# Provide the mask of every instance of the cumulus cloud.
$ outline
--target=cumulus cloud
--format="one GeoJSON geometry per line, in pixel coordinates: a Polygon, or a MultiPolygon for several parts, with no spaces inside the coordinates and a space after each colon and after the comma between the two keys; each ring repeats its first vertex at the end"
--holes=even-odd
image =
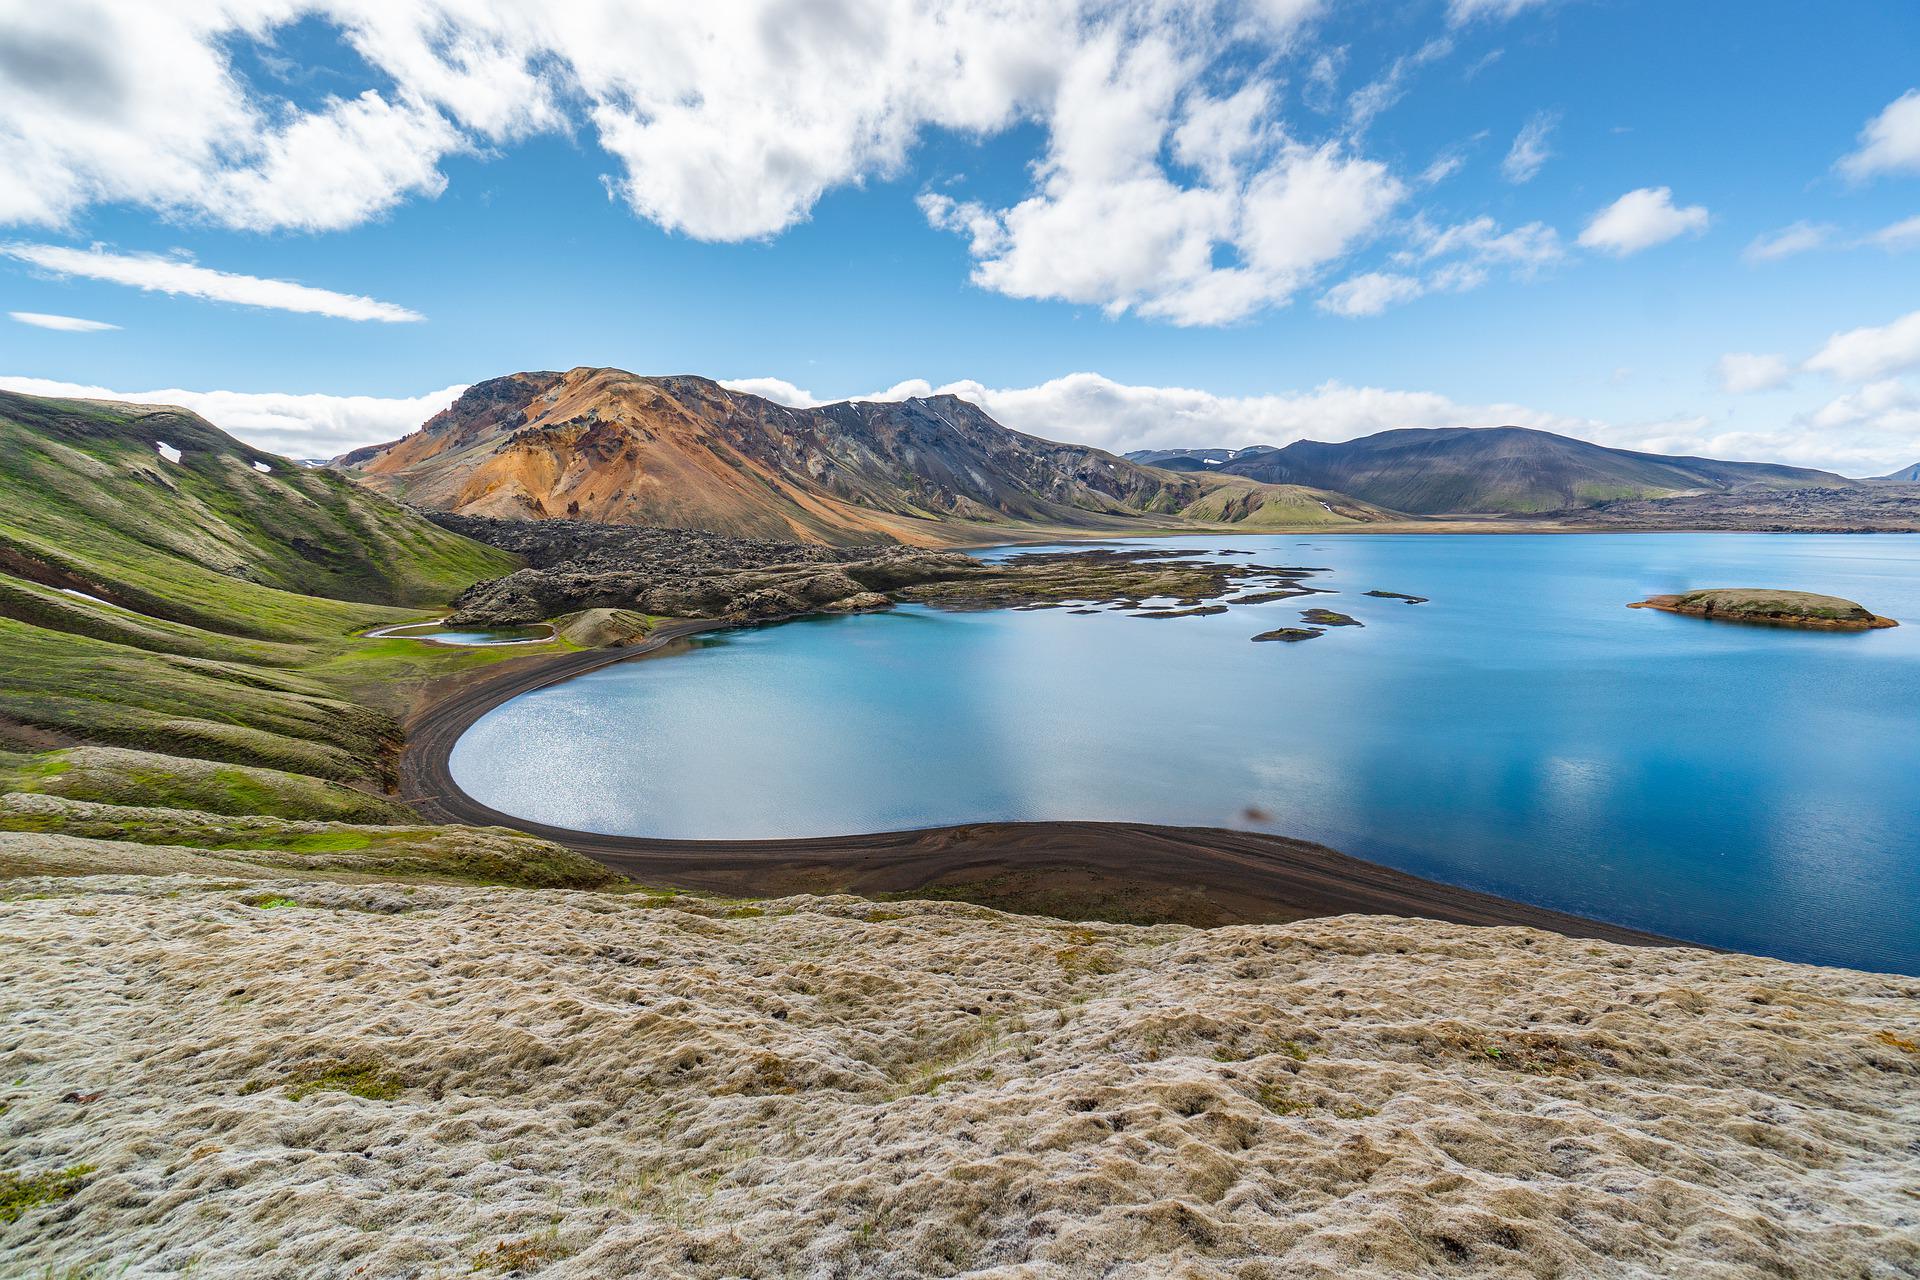
{"type": "Polygon", "coordinates": [[[1502,172],[1507,181],[1517,184],[1527,183],[1534,178],[1552,155],[1549,139],[1559,120],[1557,113],[1541,112],[1532,117],[1517,135],[1502,163],[1502,172]]]}
{"type": "Polygon", "coordinates": [[[117,253],[95,246],[84,250],[49,244],[0,243],[0,254],[57,276],[76,276],[132,286],[145,290],[256,307],[329,316],[357,321],[408,322],[424,320],[421,314],[397,305],[362,296],[346,294],[285,281],[218,271],[181,259],[148,254],[117,253]]]}
{"type": "Polygon", "coordinates": [[[1920,173],[1920,88],[1908,91],[1885,108],[1861,130],[1858,147],[1839,161],[1835,167],[1848,178],[1861,181],[1883,174],[1920,173]]]}
{"type": "Polygon", "coordinates": [[[1897,379],[1887,379],[1868,384],[1854,391],[1842,394],[1807,416],[1807,421],[1817,428],[1832,429],[1868,423],[1886,423],[1891,415],[1897,415],[1901,424],[1916,431],[1916,448],[1920,448],[1920,406],[1920,396],[1911,385],[1897,379]]]}
{"type": "MultiPolygon", "coordinates": [[[[227,0],[206,6],[103,0],[37,6],[9,3],[0,106],[0,223],[63,226],[95,204],[134,204],[176,219],[254,230],[326,231],[356,225],[446,188],[445,161],[549,134],[592,142],[607,159],[606,192],[661,228],[703,240],[767,238],[806,218],[828,190],[903,173],[913,145],[933,130],[981,138],[1026,125],[1045,139],[1027,190],[989,200],[928,193],[920,202],[930,223],[965,237],[979,287],[1194,325],[1229,323],[1289,302],[1376,234],[1408,195],[1407,185],[1360,144],[1368,123],[1402,94],[1415,71],[1452,53],[1451,36],[1422,43],[1348,98],[1346,119],[1312,134],[1280,112],[1288,83],[1331,114],[1347,50],[1306,47],[1326,0],[1128,0],[770,0],[701,6],[590,0],[543,6],[516,0],[227,0]],[[332,34],[353,53],[333,95],[292,97],[269,77],[246,73],[296,21],[332,34]]],[[[1543,0],[1451,0],[1453,22],[1506,18],[1543,0]]],[[[1514,176],[1538,169],[1551,121],[1530,124],[1509,160],[1514,176]]]]}
{"type": "Polygon", "coordinates": [[[149,4],[144,0],[77,0],[69,4],[9,4],[0,70],[9,90],[0,100],[0,223],[61,225],[91,204],[122,202],[231,227],[317,231],[350,226],[444,187],[443,161],[543,134],[589,135],[613,164],[607,188],[644,218],[702,240],[766,237],[804,218],[827,189],[899,172],[913,143],[929,128],[985,135],[1031,119],[1056,134],[1102,130],[1100,122],[1058,118],[1079,103],[1068,83],[1120,47],[1143,50],[1141,91],[1163,72],[1182,98],[1231,42],[1283,55],[1323,7],[1322,0],[1209,0],[1203,5],[1089,5],[1085,0],[791,0],[699,5],[583,0],[544,6],[509,0],[228,0],[216,5],[149,4]],[[296,101],[243,73],[238,53],[269,49],[281,28],[306,18],[331,28],[366,68],[366,83],[318,101],[296,101]]]}
{"type": "Polygon", "coordinates": [[[247,443],[291,458],[324,459],[369,444],[389,441],[414,430],[432,415],[449,406],[466,387],[460,384],[418,396],[387,398],[370,396],[169,389],[128,392],[97,386],[20,376],[0,376],[0,389],[50,397],[117,400],[145,404],[182,406],[247,443]]]}
{"type": "Polygon", "coordinates": [[[1826,449],[1833,465],[1851,475],[1887,474],[1920,461],[1920,390],[1901,380],[1888,379],[1874,382],[1840,396],[1796,420],[1802,438],[1826,449]]]}
{"type": "Polygon", "coordinates": [[[1905,370],[1920,367],[1920,311],[1915,311],[1884,325],[1863,327],[1832,335],[1805,364],[1806,369],[1829,375],[1843,382],[1863,383],[1905,370]]]}
{"type": "Polygon", "coordinates": [[[1723,390],[1733,394],[1741,394],[1776,389],[1785,385],[1792,377],[1792,366],[1784,357],[1776,354],[1728,353],[1719,359],[1717,369],[1723,390]]]}
{"type": "Polygon", "coordinates": [[[1744,251],[1743,256],[1749,263],[1769,262],[1824,248],[1832,241],[1836,229],[1826,224],[1815,224],[1802,220],[1791,225],[1755,238],[1744,251]]]}
{"type": "Polygon", "coordinates": [[[38,328],[66,332],[95,332],[116,330],[121,327],[111,323],[63,315],[20,311],[11,311],[8,316],[16,322],[38,328]]]}
{"type": "Polygon", "coordinates": [[[1325,267],[1373,234],[1406,190],[1381,164],[1345,153],[1334,143],[1315,148],[1284,141],[1267,159],[1251,159],[1261,145],[1248,130],[1238,134],[1207,133],[1207,151],[1176,136],[1173,144],[1210,178],[1193,186],[1181,186],[1160,169],[1151,137],[1129,155],[1114,155],[1105,136],[1084,151],[1075,146],[1049,159],[1041,193],[1002,210],[928,193],[920,203],[931,224],[967,236],[977,286],[1012,296],[1096,305],[1114,316],[1131,310],[1180,325],[1225,324],[1287,302],[1325,267]]]}
{"type": "Polygon", "coordinates": [[[1583,247],[1626,257],[1686,234],[1700,234],[1709,223],[1709,211],[1703,206],[1675,207],[1670,187],[1632,190],[1594,215],[1580,235],[1578,243],[1583,247]]]}

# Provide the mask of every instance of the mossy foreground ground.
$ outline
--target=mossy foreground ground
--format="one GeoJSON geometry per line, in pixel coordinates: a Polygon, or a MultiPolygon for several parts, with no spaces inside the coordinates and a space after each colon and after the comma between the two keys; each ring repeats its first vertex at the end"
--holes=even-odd
{"type": "Polygon", "coordinates": [[[1599,1276],[1910,1276],[1920,1270],[1914,1135],[1920,1132],[1920,982],[1687,950],[1626,949],[1539,933],[1362,917],[1211,930],[1068,924],[960,905],[801,898],[740,904],[693,897],[172,876],[19,880],[0,913],[4,1185],[24,1189],[0,1235],[5,1275],[716,1277],[750,1276],[1216,1277],[1599,1276]]]}

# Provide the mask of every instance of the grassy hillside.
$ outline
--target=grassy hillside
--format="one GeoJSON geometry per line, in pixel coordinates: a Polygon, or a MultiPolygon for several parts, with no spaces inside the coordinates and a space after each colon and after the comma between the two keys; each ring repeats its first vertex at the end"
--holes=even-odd
{"type": "Polygon", "coordinates": [[[307,639],[319,628],[349,629],[363,613],[349,604],[416,606],[439,603],[473,581],[511,569],[508,557],[439,529],[331,471],[310,469],[245,445],[184,410],[103,402],[61,401],[0,392],[0,570],[50,586],[88,592],[152,617],[264,638],[307,639]],[[162,443],[178,452],[178,462],[161,453],[162,443]]]}
{"type": "Polygon", "coordinates": [[[416,618],[477,580],[512,570],[514,558],[440,529],[338,475],[304,468],[240,443],[184,410],[0,394],[0,745],[29,749],[92,743],[279,769],[320,778],[378,786],[398,737],[395,713],[409,681],[495,660],[482,650],[435,650],[410,641],[359,641],[353,633],[381,623],[416,618]]]}
{"type": "Polygon", "coordinates": [[[1248,531],[1271,529],[1289,530],[1343,526],[1399,519],[1399,514],[1340,493],[1288,484],[1266,484],[1204,474],[1197,479],[1210,487],[1204,495],[1179,510],[1182,518],[1206,525],[1229,525],[1248,531]]]}

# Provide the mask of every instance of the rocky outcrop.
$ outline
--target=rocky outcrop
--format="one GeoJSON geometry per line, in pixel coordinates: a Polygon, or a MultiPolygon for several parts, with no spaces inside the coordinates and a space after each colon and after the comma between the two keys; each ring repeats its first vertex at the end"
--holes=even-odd
{"type": "Polygon", "coordinates": [[[451,625],[501,627],[554,619],[580,611],[621,610],[662,617],[758,623],[811,614],[865,611],[903,600],[959,610],[1096,602],[1137,609],[1144,599],[1173,599],[1182,607],[1141,614],[1156,617],[1201,616],[1226,610],[1203,602],[1220,598],[1267,599],[1316,591],[1302,584],[1316,569],[1213,560],[1177,549],[1113,549],[1023,554],[989,564],[960,553],[888,545],[840,548],[733,538],[708,532],[657,528],[620,528],[573,521],[526,522],[435,515],[445,527],[522,555],[533,566],[474,586],[457,598],[451,625]],[[1245,595],[1247,587],[1282,588],[1245,595]]]}
{"type": "Polygon", "coordinates": [[[333,1275],[1161,1277],[1899,1276],[1920,1273],[1912,1187],[1920,1170],[1920,981],[1692,950],[1629,948],[1535,932],[1357,916],[1219,929],[1073,924],[954,905],[803,897],[743,904],[698,897],[182,877],[13,881],[0,928],[8,981],[0,985],[0,1077],[9,1174],[59,1191],[0,1228],[13,1274],[192,1273],[207,1280],[333,1275]]]}
{"type": "Polygon", "coordinates": [[[777,564],[752,568],[725,568],[697,565],[624,569],[559,567],[523,570],[473,587],[457,598],[450,625],[504,626],[536,621],[581,609],[614,608],[673,618],[711,618],[737,623],[769,621],[817,612],[842,612],[883,606],[891,602],[877,590],[982,572],[980,564],[965,555],[892,548],[879,551],[868,560],[833,563],[777,564]]]}

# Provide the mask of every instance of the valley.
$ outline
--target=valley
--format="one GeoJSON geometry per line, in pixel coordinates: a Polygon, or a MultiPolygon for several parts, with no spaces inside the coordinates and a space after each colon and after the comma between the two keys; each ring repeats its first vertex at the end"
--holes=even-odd
{"type": "MultiPolygon", "coordinates": [[[[1443,1256],[1504,1256],[1510,1239],[1603,1263],[1687,1224],[1729,1229],[1765,1207],[1753,1180],[1797,1181],[1835,1210],[1755,1253],[1786,1269],[1904,1248],[1897,1206],[1875,1193],[1838,1200],[1806,1155],[1721,1146],[1720,1098],[1766,1094],[1818,1070],[1822,1096],[1796,1101],[1826,1159],[1862,1169],[1900,1168],[1912,980],[1715,953],[1640,930],[1337,852],[1249,807],[1234,823],[969,819],[852,835],[739,839],[614,836],[507,814],[473,798],[451,764],[487,716],[555,692],[608,703],[589,681],[652,672],[697,681],[698,736],[664,718],[606,758],[726,760],[724,813],[777,776],[741,762],[776,737],[730,730],[702,645],[759,643],[751,669],[793,691],[778,651],[810,634],[855,663],[860,688],[888,669],[964,672],[967,700],[1045,711],[1047,687],[1094,679],[1101,750],[1187,740],[1218,752],[1116,773],[1135,801],[1253,747],[1216,725],[1222,696],[1261,722],[1296,719],[1365,780],[1340,726],[1375,718],[1318,698],[1393,676],[1400,621],[1449,629],[1490,584],[1437,577],[1457,548],[1610,548],[1612,539],[1450,536],[1456,521],[1371,520],[1382,537],[1338,538],[1325,522],[1265,536],[1155,512],[1097,517],[1151,541],[1047,546],[1041,521],[965,526],[1016,532],[1026,543],[963,556],[949,528],[925,545],[853,540],[844,521],[775,536],[415,510],[335,473],[260,454],[181,410],[8,396],[0,400],[0,648],[0,931],[13,964],[8,1015],[28,1029],[1,1050],[0,1124],[31,1172],[4,1184],[8,1260],[87,1268],[130,1256],[233,1275],[312,1266],[534,1272],[787,1269],[827,1257],[856,1274],[915,1272],[983,1258],[1038,1209],[1059,1223],[1074,1255],[1145,1267],[1173,1247],[1226,1264],[1344,1241],[1340,1274],[1386,1276],[1443,1256]],[[1445,1168],[1552,1163],[1512,1137],[1525,1115],[1573,1106],[1594,1112],[1593,1145],[1686,1139],[1685,1165],[1658,1170],[1671,1223],[1622,1214],[1610,1162],[1543,1175],[1540,1205],[1471,1194],[1474,1222],[1413,1234],[1348,1211],[1341,1151],[1393,1148],[1411,1125],[1457,1134],[1445,1168]],[[1100,1192],[1113,1211],[1150,1221],[1198,1185],[1284,1174],[1289,1189],[1325,1185],[1328,1204],[1116,1229],[1051,1187],[1124,1126],[1182,1144],[1179,1161],[1135,1160],[1100,1192]],[[920,619],[1075,630],[1077,661],[1049,676],[1016,646],[908,662],[837,626],[918,625],[920,619]],[[1262,669],[1164,702],[1102,672],[1108,643],[1164,672],[1215,626],[1262,669]],[[1065,1165],[982,1198],[962,1173],[1040,1124],[1065,1165]],[[1308,648],[1247,644],[1259,627],[1331,595],[1353,621],[1308,648]],[[523,644],[451,646],[411,638],[418,623],[546,627],[523,644]],[[843,1195],[848,1157],[926,1178],[843,1195]],[[126,1137],[156,1118],[194,1148],[183,1158],[126,1137]],[[319,1150],[351,1142],[373,1153],[335,1168],[319,1150]],[[1673,990],[1684,991],[1684,1035],[1664,1019],[1673,990]],[[377,1231],[338,1206],[383,1204],[377,1231]],[[994,673],[1044,675],[996,695],[994,673]]],[[[970,783],[936,744],[991,762],[950,711],[858,748],[893,772],[923,756],[961,801],[970,783]]],[[[787,721],[801,756],[835,770],[843,702],[787,721]]],[[[1398,792],[1410,762],[1446,763],[1458,792],[1465,757],[1401,741],[1390,755],[1398,792]]],[[[1384,709],[1432,696],[1427,681],[1382,690],[1384,709]]],[[[844,770],[836,794],[886,792],[844,770]]],[[[1488,649],[1469,615],[1463,653],[1488,649]]]]}

